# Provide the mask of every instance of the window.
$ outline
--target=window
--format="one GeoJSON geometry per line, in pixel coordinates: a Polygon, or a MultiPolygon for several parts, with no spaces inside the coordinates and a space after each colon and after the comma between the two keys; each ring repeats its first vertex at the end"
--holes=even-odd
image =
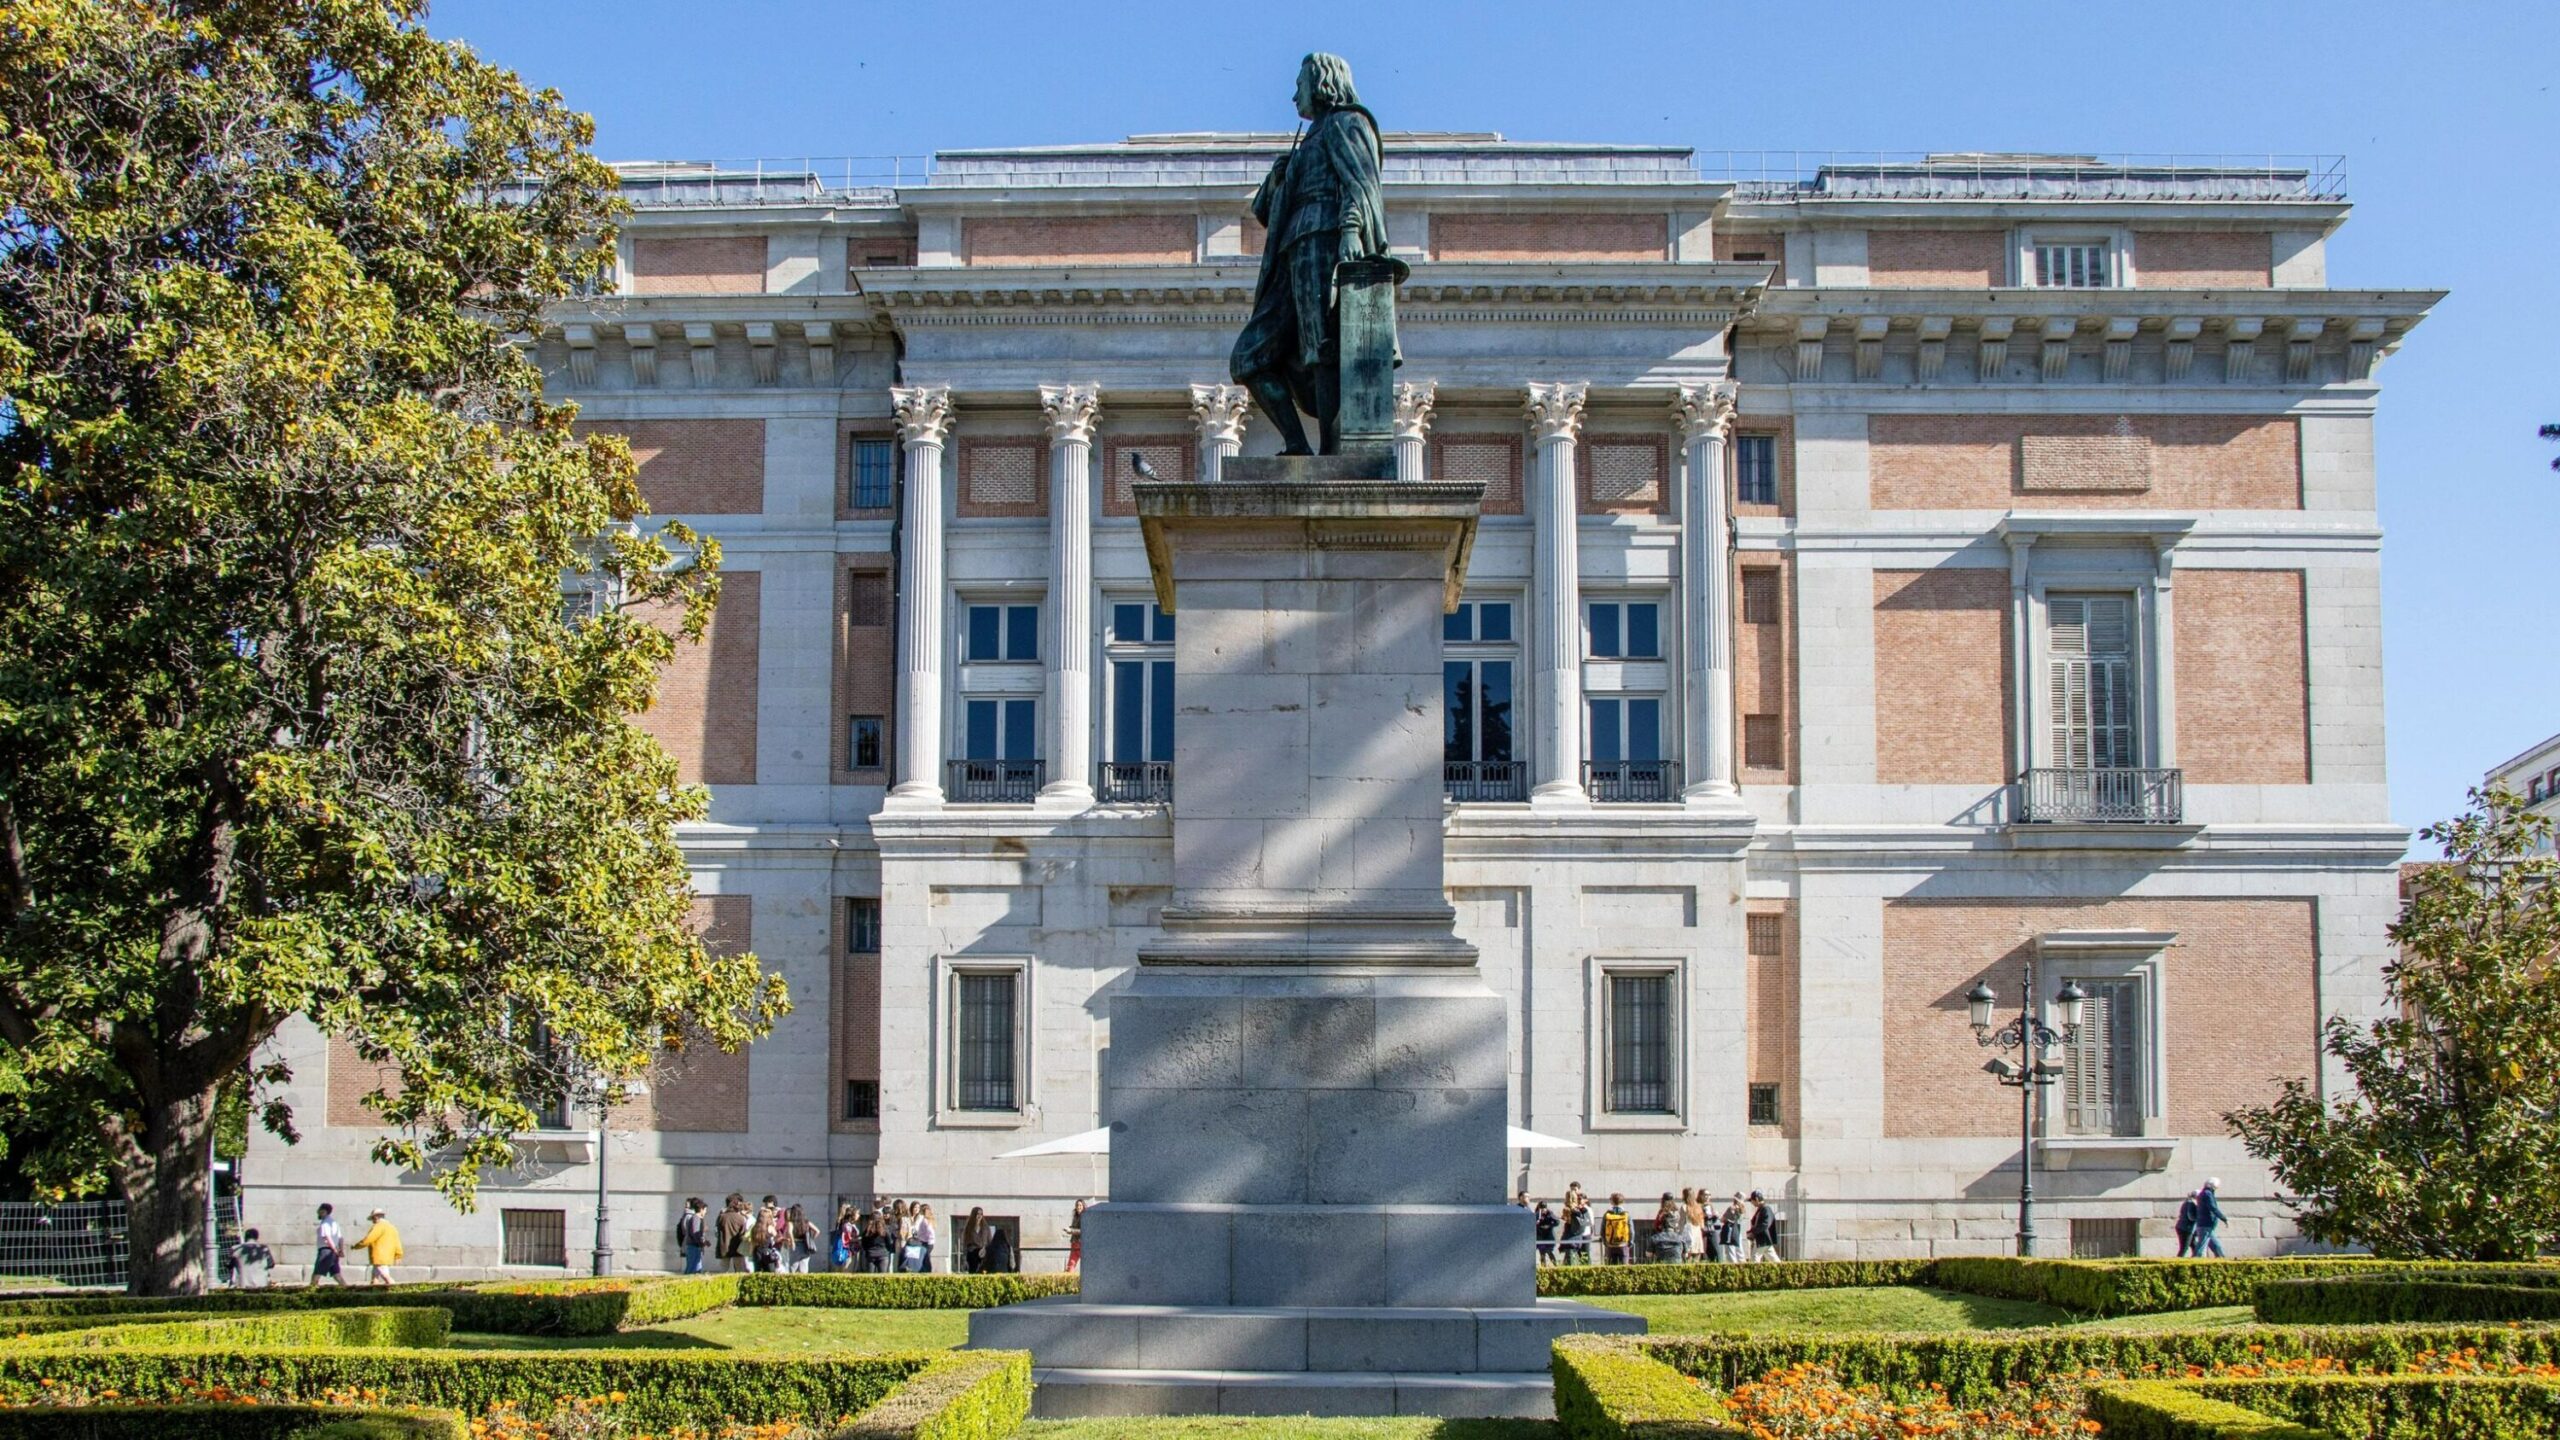
{"type": "Polygon", "coordinates": [[[1748,624],[1779,624],[1781,619],[1782,589],[1780,570],[1770,567],[1746,567],[1741,572],[1741,619],[1748,624]]]}
{"type": "Polygon", "coordinates": [[[1453,798],[1463,801],[1507,801],[1525,798],[1525,776],[1515,754],[1512,712],[1517,654],[1511,601],[1468,601],[1444,618],[1444,775],[1453,798]]]}
{"type": "Polygon", "coordinates": [[[1587,608],[1589,658],[1659,659],[1661,655],[1659,632],[1659,605],[1654,602],[1592,602],[1587,608]]]}
{"type": "Polygon", "coordinates": [[[1746,917],[1746,953],[1756,956],[1779,956],[1784,954],[1784,916],[1776,914],[1751,914],[1746,917]]]}
{"type": "Polygon", "coordinates": [[[1743,762],[1746,768],[1780,770],[1786,768],[1785,737],[1782,717],[1772,714],[1754,714],[1743,717],[1743,762]]]}
{"type": "Polygon", "coordinates": [[[850,625],[863,628],[887,627],[891,618],[891,595],[890,580],[886,571],[855,571],[849,578],[848,616],[850,625]]]}
{"type": "Polygon", "coordinates": [[[2539,802],[2545,795],[2545,780],[2543,776],[2537,775],[2530,780],[2528,798],[2529,802],[2539,802]]]}
{"type": "Polygon", "coordinates": [[[2047,599],[2050,751],[2046,762],[2053,768],[2080,770],[2128,769],[2139,764],[2134,706],[2133,599],[2124,595],[2056,595],[2047,599]]]}
{"type": "Polygon", "coordinates": [[[2137,1136],[2143,1133],[2143,1053],[2146,1021],[2143,1011],[2143,981],[2138,977],[2082,978],[2078,982],[2086,994],[2080,1028],[2064,1048],[2064,1129],[2068,1134],[2088,1136],[2137,1136]]]}
{"type": "Polygon", "coordinates": [[[879,954],[882,942],[880,901],[876,898],[855,897],[848,900],[847,953],[859,955],[879,954]]]}
{"type": "Polygon", "coordinates": [[[855,715],[849,718],[849,768],[856,770],[876,770],[884,767],[883,742],[885,719],[880,716],[855,715]]]}
{"type": "Polygon", "coordinates": [[[1612,972],[1606,976],[1607,1066],[1606,1111],[1622,1114],[1673,1114],[1673,974],[1664,970],[1638,973],[1612,972]]]}
{"type": "Polygon", "coordinates": [[[1781,1124],[1779,1109],[1779,1086],[1772,1082],[1751,1083],[1748,1088],[1748,1123],[1755,1126],[1776,1126],[1781,1124]]]}
{"type": "Polygon", "coordinates": [[[962,971],[955,974],[955,1108],[965,1111],[1011,1111],[1019,1109],[1017,1090],[1019,970],[962,971]]]}
{"type": "Polygon", "coordinates": [[[965,660],[972,662],[1029,662],[1039,660],[1039,606],[1035,604],[973,604],[966,606],[965,660]]]}
{"type": "Polygon", "coordinates": [[[1588,740],[1593,765],[1648,764],[1661,761],[1661,701],[1657,697],[1593,697],[1589,703],[1590,730],[1588,740]]]}
{"type": "Polygon", "coordinates": [[[502,1209],[500,1213],[502,1233],[502,1263],[508,1265],[566,1267],[565,1237],[566,1233],[564,1210],[502,1209]]]}
{"type": "Polygon", "coordinates": [[[877,1080],[848,1080],[844,1082],[843,1119],[851,1121],[876,1121],[879,1117],[877,1080]]]}
{"type": "Polygon", "coordinates": [[[1037,702],[1030,699],[968,699],[964,706],[963,759],[974,761],[1030,761],[1038,758],[1037,702]]]}
{"type": "Polygon", "coordinates": [[[897,447],[893,440],[886,438],[858,437],[851,442],[848,507],[857,510],[885,510],[893,508],[897,466],[897,447]]]}
{"type": "Polygon", "coordinates": [[[1736,495],[1737,503],[1771,505],[1779,504],[1777,461],[1777,436],[1770,434],[1747,434],[1739,434],[1735,439],[1736,495]]]}
{"type": "Polygon", "coordinates": [[[2101,288],[2111,286],[2110,245],[2106,240],[2039,240],[2031,246],[2032,262],[2031,283],[2038,287],[2101,288]]]}
{"type": "Polygon", "coordinates": [[[1150,602],[1114,602],[1111,607],[1111,627],[1106,641],[1110,713],[1101,798],[1117,801],[1160,802],[1170,800],[1170,766],[1174,753],[1174,655],[1175,619],[1150,602]]]}
{"type": "Polygon", "coordinates": [[[2075,1260],[2131,1257],[2138,1254],[2139,1221],[2134,1217],[2118,1218],[2073,1218],[2068,1221],[2068,1234],[2071,1256],[2075,1260]]]}

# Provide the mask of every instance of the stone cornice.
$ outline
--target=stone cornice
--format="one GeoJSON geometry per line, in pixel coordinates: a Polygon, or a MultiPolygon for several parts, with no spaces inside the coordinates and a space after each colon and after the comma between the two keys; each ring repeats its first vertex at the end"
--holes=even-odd
{"type": "Polygon", "coordinates": [[[2175,318],[2200,317],[2209,322],[2229,317],[2290,324],[2305,316],[2346,323],[2364,319],[2380,320],[2393,336],[2417,324],[2448,292],[2440,290],[2364,290],[2271,288],[2221,289],[2127,288],[2122,289],[1994,288],[1803,287],[1769,289],[1752,309],[1747,330],[1793,330],[1800,319],[1825,315],[1837,323],[1880,314],[1892,318],[1896,328],[1917,328],[1923,317],[1949,316],[1961,327],[1994,317],[2016,321],[2063,316],[2090,323],[2123,316],[2142,320],[2146,329],[2160,328],[2175,318]]]}
{"type": "Polygon", "coordinates": [[[1970,199],[1816,196],[1796,198],[1752,198],[1731,200],[1723,218],[1741,224],[1772,223],[1801,225],[1809,221],[1853,229],[1877,220],[1909,221],[1920,227],[1962,222],[2060,226],[2083,223],[2174,225],[2179,228],[2319,228],[2324,234],[2336,230],[2349,216],[2350,202],[2328,199],[2182,200],[1970,199]]]}
{"type": "MultiPolygon", "coordinates": [[[[1425,262],[1414,264],[1413,278],[1400,289],[1399,306],[1415,319],[1513,321],[1536,309],[1618,319],[1654,311],[1686,323],[1724,324],[1759,301],[1770,267],[1755,263],[1655,262],[1425,262]]],[[[865,295],[900,324],[935,323],[936,312],[980,312],[1027,324],[1041,310],[1086,316],[1113,311],[1213,311],[1249,306],[1260,273],[1257,263],[1042,267],[927,267],[865,271],[865,295]]]]}

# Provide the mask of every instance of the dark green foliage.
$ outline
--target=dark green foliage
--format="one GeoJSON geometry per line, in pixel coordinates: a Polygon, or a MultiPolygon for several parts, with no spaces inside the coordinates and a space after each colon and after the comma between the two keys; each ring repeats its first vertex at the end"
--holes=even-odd
{"type": "Polygon", "coordinates": [[[1621,1266],[1556,1266],[1537,1271],[1537,1292],[1542,1296],[1684,1294],[1931,1284],[1933,1260],[1891,1261],[1825,1261],[1745,1265],[1697,1263],[1640,1264],[1621,1266]]]}
{"type": "Polygon", "coordinates": [[[1063,1274],[931,1275],[823,1274],[758,1274],[735,1276],[739,1283],[736,1303],[751,1306],[882,1309],[982,1309],[1056,1295],[1078,1293],[1078,1276],[1063,1274]]]}
{"type": "Polygon", "coordinates": [[[1717,1398],[1696,1381],[1647,1354],[1632,1337],[1568,1336],[1553,1346],[1551,1365],[1557,1421],[1567,1440],[1739,1440],[1742,1432],[1732,1424],[1717,1398]]]}
{"type": "Polygon", "coordinates": [[[314,1405],[181,1404],[0,1408],[0,1440],[469,1440],[465,1419],[451,1411],[359,1408],[314,1405]]]}
{"type": "Polygon", "coordinates": [[[171,1316],[339,1308],[425,1305],[445,1307],[458,1287],[436,1284],[412,1284],[380,1287],[323,1287],[214,1290],[200,1295],[151,1297],[66,1293],[55,1293],[0,1299],[0,1326],[10,1318],[34,1316],[171,1316]]]}
{"type": "Polygon", "coordinates": [[[736,1303],[742,1276],[732,1274],[688,1277],[502,1282],[463,1286],[439,1285],[215,1291],[201,1296],[149,1298],[83,1296],[0,1301],[0,1334],[18,1317],[150,1315],[171,1318],[204,1314],[390,1307],[432,1307],[453,1313],[452,1329],[465,1332],[568,1336],[601,1335],[703,1313],[736,1303]]]}
{"type": "MultiPolygon", "coordinates": [[[[293,1311],[220,1316],[102,1317],[55,1317],[51,1333],[32,1333],[18,1344],[27,1348],[170,1347],[220,1346],[248,1350],[287,1348],[435,1348],[445,1343],[449,1328],[449,1312],[436,1308],[411,1306],[293,1311]]],[[[10,1333],[4,1320],[0,1320],[0,1336],[10,1333]]]]}
{"type": "Polygon", "coordinates": [[[2132,1381],[2093,1386],[2088,1393],[2086,1414],[2100,1423],[2108,1440],[2339,1440],[2336,1436],[2200,1394],[2192,1385],[2161,1381],[2132,1381]]]}
{"type": "Polygon", "coordinates": [[[1967,1293],[2038,1301],[2078,1314],[2094,1316],[2145,1314],[2252,1303],[2260,1287],[2274,1281],[2366,1272],[2408,1272],[2408,1264],[2360,1257],[2314,1257],[2256,1260],[2024,1260],[2008,1257],[1951,1257],[1929,1262],[1926,1284],[1967,1293]]]}
{"type": "Polygon", "coordinates": [[[1030,1354],[1019,1351],[972,1351],[948,1354],[919,1370],[885,1399],[830,1436],[830,1440],[1008,1440],[1029,1416],[1032,1391],[1030,1354]]]}
{"type": "Polygon", "coordinates": [[[2484,1284],[2465,1282],[2376,1278],[2284,1281],[2262,1287],[2255,1303],[2258,1320],[2272,1324],[2473,1323],[2504,1321],[2560,1321],[2560,1287],[2534,1283],[2484,1284]]]}
{"type": "Polygon", "coordinates": [[[397,1404],[447,1407],[476,1416],[498,1401],[513,1401],[537,1417],[559,1398],[622,1393],[615,1413],[634,1426],[708,1425],[731,1419],[752,1425],[799,1416],[821,1421],[856,1415],[874,1405],[905,1379],[942,1357],[940,1352],[799,1358],[778,1365],[771,1358],[713,1353],[622,1350],[530,1352],[283,1350],[248,1353],[223,1349],[40,1350],[0,1348],[0,1406],[31,1399],[44,1379],[149,1401],[183,1399],[190,1381],[198,1385],[261,1386],[288,1398],[318,1397],[332,1390],[373,1390],[397,1404]]]}
{"type": "Polygon", "coordinates": [[[2422,1376],[2361,1376],[2312,1378],[2228,1379],[2101,1386],[2092,1390],[2089,1410],[2112,1440],[2332,1440],[2341,1436],[2395,1440],[2458,1436],[2466,1440],[2553,1440],[2560,1435],[2560,1385],[2538,1378],[2422,1376]]]}

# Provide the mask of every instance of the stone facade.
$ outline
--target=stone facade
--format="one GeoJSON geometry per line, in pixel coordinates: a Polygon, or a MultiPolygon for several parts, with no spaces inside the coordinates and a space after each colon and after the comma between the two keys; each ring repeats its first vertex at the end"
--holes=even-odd
{"type": "MultiPolygon", "coordinates": [[[[712,799],[685,839],[712,928],[788,979],[798,1008],[743,1057],[684,1056],[606,1133],[623,1265],[665,1268],[682,1197],[770,1192],[816,1206],[886,1194],[1019,1220],[1029,1268],[1056,1268],[1072,1200],[1107,1193],[1105,1159],[1003,1153],[1094,1128],[1114,1080],[1110,1006],[1181,917],[1165,786],[1217,786],[1241,837],[1262,778],[1441,729],[1449,788],[1412,814],[1446,859],[1433,876],[1502,1011],[1504,1119],[1584,1147],[1513,1153],[1497,1189],[1760,1189],[1779,1199],[1791,1254],[1865,1258],[2005,1250],[2014,1226],[2017,1100],[1982,1076],[1960,996],[1985,976],[2014,1004],[2020,965],[2112,987],[2111,1051],[2045,1107],[2037,1141],[2047,1251],[2135,1228],[2145,1252],[2165,1254],[2177,1197],[2216,1173],[2243,1253],[2295,1243],[2269,1184],[2217,1118],[2289,1074],[2342,1083],[2315,1049],[2320,1020],[2376,1012],[2403,844],[2383,792],[2375,366],[2440,296],[2327,286],[2323,248],[2349,207],[2306,175],[1984,161],[1850,167],[1788,182],[1709,182],[1685,150],[1388,136],[1389,239],[1414,272],[1401,297],[1400,472],[1487,486],[1442,680],[1391,738],[1307,732],[1304,752],[1203,751],[1218,717],[1175,712],[1155,687],[1202,636],[1161,615],[1131,496],[1133,456],[1167,479],[1209,479],[1278,445],[1223,387],[1260,243],[1242,207],[1285,136],[1161,137],[1084,148],[946,153],[923,184],[850,192],[654,167],[635,179],[618,295],[563,305],[528,344],[587,424],[631,435],[652,507],[719,537],[727,570],[719,618],[673,665],[645,722],[712,799]],[[2039,288],[2056,264],[2109,283],[2039,288]]],[[[371,1163],[361,1059],[298,1026],[279,1040],[304,1141],[253,1140],[250,1220],[290,1238],[315,1201],[394,1210],[420,1267],[494,1269],[508,1211],[566,1220],[574,1258],[593,1219],[593,1134],[540,1132],[467,1217],[371,1163]]],[[[1301,826],[1254,842],[1278,874],[1403,873],[1395,855],[1333,856],[1301,826]]],[[[1290,683],[1352,684],[1315,657],[1290,683]]]]}

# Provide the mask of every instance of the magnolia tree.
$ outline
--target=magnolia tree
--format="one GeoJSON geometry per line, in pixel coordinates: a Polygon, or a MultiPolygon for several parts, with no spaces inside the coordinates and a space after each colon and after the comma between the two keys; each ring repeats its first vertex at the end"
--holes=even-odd
{"type": "Polygon", "coordinates": [[[20,1163],[58,1187],[111,1182],[131,1205],[131,1289],[158,1295],[202,1286],[206,1170],[219,1086],[247,1068],[266,1094],[262,1123],[292,1138],[262,1044],[298,1015],[385,1068],[381,1161],[430,1172],[456,1204],[572,1077],[632,1077],[677,1040],[733,1048],[761,1033],[788,1002],[751,956],[711,956],[689,926],[690,891],[674,831],[703,801],[634,722],[680,636],[698,636],[716,597],[717,549],[674,525],[647,534],[626,448],[576,437],[509,336],[596,276],[617,201],[583,116],[420,29],[416,0],[201,5],[178,0],[20,0],[0,20],[0,1105],[19,1113],[20,1163]],[[563,578],[618,600],[591,620],[564,616],[563,578]]]}
{"type": "Polygon", "coordinates": [[[2361,1025],[2333,1017],[2324,1044],[2355,1088],[2326,1102],[2306,1082],[2290,1081],[2274,1104],[2229,1113],[2225,1118],[2295,1197],[2303,1228],[2314,1239],[2396,1256],[2522,1261],[2560,1238],[2560,975],[2551,962],[2560,941],[2560,863],[2549,853],[2552,825],[2503,788],[2474,792],[2471,812],[2420,833],[2442,847],[2446,860],[2414,872],[2402,918],[2389,932],[2398,952],[2384,974],[2396,1014],[2361,1025]]]}

